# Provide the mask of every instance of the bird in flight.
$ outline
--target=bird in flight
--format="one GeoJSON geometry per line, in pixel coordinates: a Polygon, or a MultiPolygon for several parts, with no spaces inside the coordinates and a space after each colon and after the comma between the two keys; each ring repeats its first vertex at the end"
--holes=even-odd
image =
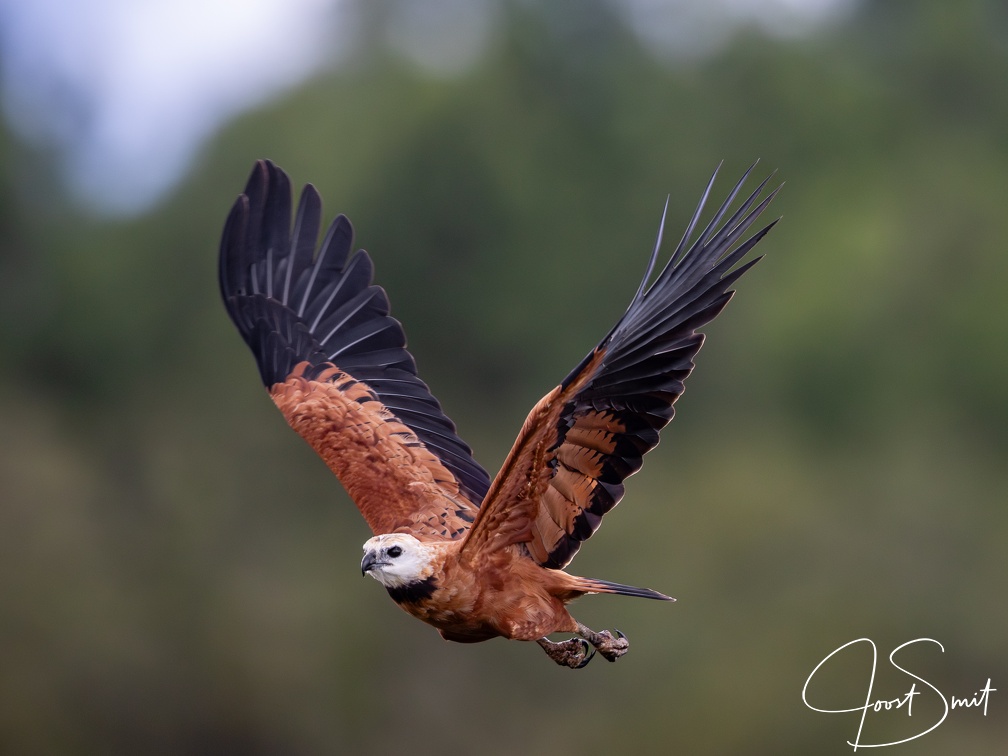
{"type": "Polygon", "coordinates": [[[499,472],[491,479],[419,376],[401,324],[391,316],[386,291],[372,283],[373,263],[365,250],[353,251],[353,229],[343,214],[334,219],[316,252],[321,225],[321,198],[313,186],[305,185],[295,215],[288,176],[270,161],[258,161],[227,219],[220,248],[219,283],[226,309],[254,355],[264,385],[291,427],[312,446],[342,483],[375,535],[365,543],[361,571],[379,581],[402,609],[437,628],[445,640],[474,643],[496,637],[537,642],[557,664],[580,669],[598,652],[611,662],[626,653],[629,643],[621,632],[594,631],[572,617],[565,605],[584,594],[608,593],[671,601],[670,597],[653,590],[571,575],[563,570],[624,494],[624,480],[638,470],[671,418],[704,336],[697,330],[715,318],[734,293],[729,287],[760,258],[740,262],[777,221],[746,237],[747,231],[778,190],[763,196],[767,178],[728,215],[752,168],[742,177],[706,227],[693,238],[717,173],[711,178],[675,254],[655,277],[665,215],[643,279],[625,314],[575,369],[533,407],[499,472]],[[568,640],[550,641],[554,633],[573,634],[568,640]]]}

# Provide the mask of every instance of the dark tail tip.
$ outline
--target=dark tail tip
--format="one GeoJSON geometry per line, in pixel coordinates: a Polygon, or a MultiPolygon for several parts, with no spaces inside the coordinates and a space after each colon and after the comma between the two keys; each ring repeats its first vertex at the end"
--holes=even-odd
{"type": "Polygon", "coordinates": [[[586,587],[588,592],[597,593],[605,593],[623,595],[656,600],[671,601],[676,601],[676,599],[656,591],[650,589],[631,586],[609,581],[592,579],[586,581],[586,587]]]}

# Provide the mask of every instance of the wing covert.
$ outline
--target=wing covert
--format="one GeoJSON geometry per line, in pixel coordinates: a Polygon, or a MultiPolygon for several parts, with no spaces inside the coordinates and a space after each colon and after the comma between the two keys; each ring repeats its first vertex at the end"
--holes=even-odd
{"type": "Polygon", "coordinates": [[[728,288],[760,258],[737,265],[777,221],[741,241],[754,221],[769,204],[777,190],[758,200],[768,180],[764,180],[726,221],[728,212],[752,168],[748,170],[698,237],[690,243],[718,171],[712,177],[678,247],[659,275],[649,284],[661,244],[665,213],[644,279],[624,315],[593,351],[551,392],[533,408],[503,466],[494,481],[462,549],[486,549],[522,543],[533,560],[546,567],[561,568],[568,564],[585,540],[597,530],[603,518],[623,497],[625,479],[641,468],[644,455],[658,444],[660,431],[670,420],[704,338],[697,330],[715,318],[735,293],[728,288]]]}
{"type": "Polygon", "coordinates": [[[386,292],[372,283],[373,265],[363,249],[351,254],[354,230],[344,215],[336,217],[315,254],[321,223],[321,199],[312,185],[305,186],[292,224],[292,195],[288,176],[269,161],[258,161],[228,218],[221,242],[219,284],[227,311],[255,356],[263,382],[290,425],[319,453],[347,489],[375,534],[404,528],[418,537],[458,537],[468,529],[489,486],[489,478],[425,384],[419,378],[400,323],[390,316],[386,292]]]}

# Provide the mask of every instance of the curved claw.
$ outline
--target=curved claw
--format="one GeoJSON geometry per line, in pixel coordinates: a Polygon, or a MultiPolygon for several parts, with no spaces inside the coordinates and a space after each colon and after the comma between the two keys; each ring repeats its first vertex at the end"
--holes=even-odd
{"type": "Polygon", "coordinates": [[[580,669],[586,666],[592,659],[596,653],[596,649],[583,639],[579,639],[583,649],[583,653],[587,656],[573,669],[580,669]]]}
{"type": "Polygon", "coordinates": [[[574,669],[580,669],[587,665],[595,655],[596,650],[589,641],[582,638],[573,638],[560,642],[552,642],[544,637],[537,640],[537,642],[551,659],[559,665],[574,669]]]}
{"type": "Polygon", "coordinates": [[[614,628],[614,631],[616,635],[617,639],[624,639],[627,637],[619,630],[614,628]]]}

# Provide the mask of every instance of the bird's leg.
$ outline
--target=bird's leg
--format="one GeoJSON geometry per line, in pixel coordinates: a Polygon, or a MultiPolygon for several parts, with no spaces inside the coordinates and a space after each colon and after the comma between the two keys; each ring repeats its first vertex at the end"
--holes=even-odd
{"type": "Polygon", "coordinates": [[[586,641],[579,638],[573,638],[560,642],[553,642],[544,637],[536,641],[553,661],[560,665],[576,669],[584,667],[594,657],[595,651],[586,641]]]}
{"type": "Polygon", "coordinates": [[[615,630],[615,636],[607,630],[596,632],[577,621],[577,634],[589,642],[606,659],[611,662],[615,661],[627,652],[629,644],[627,638],[619,630],[615,630]]]}

